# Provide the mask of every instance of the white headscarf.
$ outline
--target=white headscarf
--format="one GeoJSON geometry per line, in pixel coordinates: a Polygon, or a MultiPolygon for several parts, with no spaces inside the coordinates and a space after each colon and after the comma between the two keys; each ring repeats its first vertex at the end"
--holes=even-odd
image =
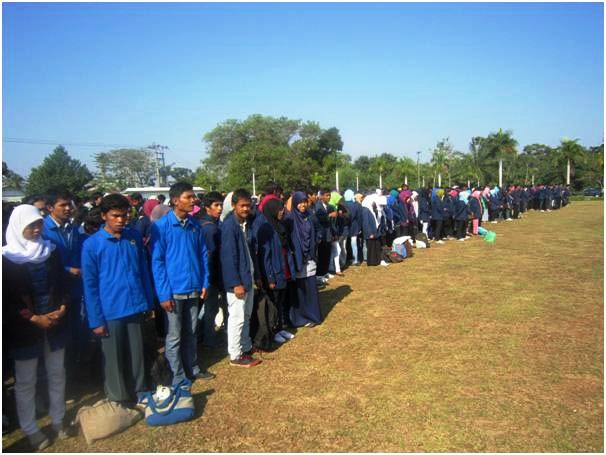
{"type": "Polygon", "coordinates": [[[3,255],[12,262],[17,264],[30,263],[34,263],[38,264],[46,261],[55,247],[50,241],[40,238],[35,241],[26,240],[23,236],[23,230],[30,224],[42,218],[38,209],[31,205],[23,204],[15,208],[10,216],[6,234],[7,245],[3,246],[3,255]]]}
{"type": "Polygon", "coordinates": [[[380,219],[382,212],[380,205],[378,201],[379,195],[375,193],[372,193],[365,196],[363,200],[361,205],[369,210],[375,221],[376,227],[380,226],[380,219]],[[375,208],[377,212],[376,216],[373,207],[373,203],[375,203],[375,208]]]}
{"type": "Polygon", "coordinates": [[[233,191],[229,193],[228,193],[223,202],[223,209],[222,213],[220,217],[220,221],[223,222],[229,213],[233,211],[232,202],[233,191]]]}

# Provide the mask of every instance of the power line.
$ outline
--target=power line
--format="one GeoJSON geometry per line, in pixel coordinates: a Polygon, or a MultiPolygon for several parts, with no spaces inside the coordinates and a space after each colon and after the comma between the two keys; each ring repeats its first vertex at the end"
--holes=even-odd
{"type": "Polygon", "coordinates": [[[17,143],[41,145],[62,145],[67,146],[90,147],[124,148],[144,149],[149,147],[146,146],[139,146],[119,144],[111,144],[88,142],[82,142],[82,143],[67,141],[60,141],[45,139],[14,138],[10,137],[3,137],[3,142],[12,143],[17,143]]]}

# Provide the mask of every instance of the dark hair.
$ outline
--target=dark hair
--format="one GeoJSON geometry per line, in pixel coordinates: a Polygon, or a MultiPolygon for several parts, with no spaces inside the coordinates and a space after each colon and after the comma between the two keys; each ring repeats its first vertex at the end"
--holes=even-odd
{"type": "Polygon", "coordinates": [[[90,197],[91,200],[93,201],[98,198],[101,197],[101,198],[103,197],[103,193],[101,192],[94,192],[90,197]]]}
{"type": "Polygon", "coordinates": [[[134,192],[132,193],[131,193],[130,197],[132,200],[139,201],[139,202],[143,200],[143,196],[138,192],[134,192]]]}
{"type": "Polygon", "coordinates": [[[45,196],[39,195],[33,195],[27,199],[27,204],[32,205],[36,202],[41,201],[45,202],[45,206],[47,202],[47,198],[45,196]]]}
{"type": "Polygon", "coordinates": [[[130,204],[127,198],[121,194],[117,193],[113,193],[104,197],[99,205],[101,213],[105,214],[111,210],[130,210],[130,204]]]}
{"type": "Polygon", "coordinates": [[[220,202],[218,203],[223,203],[224,198],[219,192],[215,191],[210,191],[212,192],[207,193],[202,200],[203,204],[203,207],[210,207],[213,203],[220,202]]]}
{"type": "Polygon", "coordinates": [[[157,195],[157,200],[161,202],[162,203],[166,200],[166,196],[164,194],[161,194],[157,195]]]}
{"type": "Polygon", "coordinates": [[[232,195],[232,206],[235,206],[239,200],[244,199],[251,201],[252,201],[251,194],[248,190],[240,188],[240,189],[235,190],[232,195]]]}
{"type": "Polygon", "coordinates": [[[72,194],[67,191],[60,191],[48,195],[46,202],[47,206],[53,206],[56,204],[58,200],[62,199],[68,201],[73,201],[73,197],[72,194]]]}
{"type": "Polygon", "coordinates": [[[90,235],[94,233],[99,230],[100,226],[103,224],[103,220],[101,216],[101,207],[93,207],[86,215],[83,222],[85,232],[90,235]]]}
{"type": "Polygon", "coordinates": [[[178,198],[185,192],[189,191],[193,191],[193,187],[190,183],[184,182],[177,182],[170,187],[169,192],[169,197],[172,203],[173,198],[178,198]]]}

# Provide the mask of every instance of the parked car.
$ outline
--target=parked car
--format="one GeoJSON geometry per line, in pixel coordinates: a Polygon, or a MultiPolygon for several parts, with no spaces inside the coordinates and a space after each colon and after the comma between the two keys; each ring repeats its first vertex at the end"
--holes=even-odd
{"type": "Polygon", "coordinates": [[[597,188],[587,188],[583,190],[583,194],[584,196],[597,197],[603,196],[603,189],[597,188]]]}

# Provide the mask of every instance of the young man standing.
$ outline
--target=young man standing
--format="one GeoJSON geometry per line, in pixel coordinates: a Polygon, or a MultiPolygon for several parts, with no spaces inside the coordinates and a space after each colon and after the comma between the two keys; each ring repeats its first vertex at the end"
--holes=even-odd
{"type": "Polygon", "coordinates": [[[70,302],[68,308],[68,320],[70,335],[66,357],[66,364],[70,372],[74,362],[79,362],[84,352],[89,335],[82,306],[82,300],[81,255],[82,241],[78,226],[74,226],[71,221],[73,205],[72,195],[66,192],[60,192],[47,197],[47,210],[49,214],[44,219],[42,238],[51,241],[58,249],[63,266],[66,272],[70,302]]]}
{"type": "Polygon", "coordinates": [[[185,182],[179,182],[170,187],[169,196],[173,209],[153,224],[151,230],[152,269],[157,296],[161,306],[167,313],[167,333],[165,341],[165,354],[173,373],[173,385],[188,377],[192,379],[213,379],[215,375],[199,368],[197,354],[197,327],[200,299],[205,299],[208,286],[208,256],[203,234],[198,222],[189,214],[192,210],[196,199],[192,185],[185,182]]]}
{"type": "Polygon", "coordinates": [[[249,217],[251,209],[251,195],[246,189],[239,189],[233,192],[232,199],[233,214],[225,219],[221,227],[221,266],[229,313],[227,325],[228,345],[228,351],[230,358],[230,364],[234,366],[249,367],[258,365],[262,361],[252,358],[252,343],[249,332],[250,328],[250,319],[252,314],[254,293],[253,283],[261,285],[258,273],[254,260],[256,257],[249,217]]]}
{"type": "Polygon", "coordinates": [[[82,271],[86,306],[89,325],[96,336],[100,337],[104,359],[105,393],[109,400],[130,406],[136,402],[136,393],[146,391],[144,368],[143,341],[144,312],[153,309],[152,285],[143,244],[139,233],[127,227],[129,204],[127,198],[119,194],[112,194],[102,199],[100,207],[102,217],[105,223],[104,227],[87,239],[83,246],[82,257],[82,271]],[[125,376],[128,370],[130,377],[125,376]],[[134,391],[128,385],[134,386],[134,391]]]}
{"type": "Polygon", "coordinates": [[[221,344],[215,331],[215,318],[218,312],[219,306],[219,296],[223,286],[222,281],[220,253],[220,217],[222,212],[223,198],[220,193],[213,191],[204,196],[202,200],[205,213],[199,220],[204,237],[209,257],[209,284],[206,297],[203,302],[202,331],[203,345],[211,349],[216,348],[221,344]]]}

